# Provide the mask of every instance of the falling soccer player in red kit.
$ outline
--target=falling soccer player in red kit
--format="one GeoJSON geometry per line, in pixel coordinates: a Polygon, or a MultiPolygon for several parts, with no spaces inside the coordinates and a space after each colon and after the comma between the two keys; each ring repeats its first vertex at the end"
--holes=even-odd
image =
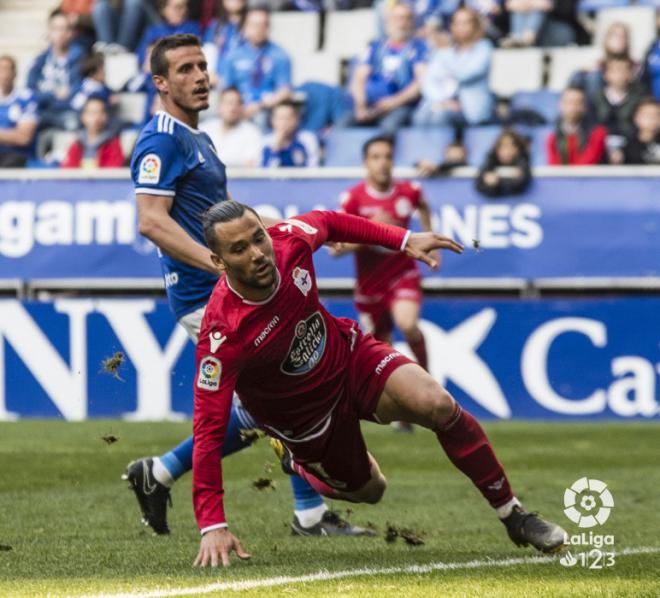
{"type": "Polygon", "coordinates": [[[543,552],[555,552],[564,544],[563,528],[523,509],[513,493],[503,469],[479,423],[420,366],[370,334],[363,334],[354,320],[334,317],[320,304],[312,254],[327,241],[378,245],[438,267],[430,252],[445,248],[461,254],[463,248],[452,240],[432,232],[412,233],[402,228],[336,212],[315,211],[266,229],[256,213],[249,207],[230,200],[211,206],[204,216],[204,235],[221,277],[213,291],[205,313],[198,342],[194,409],[193,504],[202,539],[195,565],[228,565],[232,549],[242,558],[251,558],[228,528],[225,516],[221,453],[234,390],[262,429],[280,444],[283,467],[300,475],[324,496],[356,502],[378,503],[387,484],[374,458],[368,452],[360,428],[360,419],[377,422],[406,421],[430,429],[454,465],[470,478],[499,516],[514,544],[531,545],[543,552]],[[219,336],[223,342],[210,342],[219,336]]]}

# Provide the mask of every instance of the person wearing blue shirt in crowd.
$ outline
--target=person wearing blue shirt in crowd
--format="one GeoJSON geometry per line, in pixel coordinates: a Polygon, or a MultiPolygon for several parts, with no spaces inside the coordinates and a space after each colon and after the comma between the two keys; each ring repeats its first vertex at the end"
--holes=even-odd
{"type": "Polygon", "coordinates": [[[300,119],[296,105],[290,101],[284,101],[273,108],[271,116],[272,132],[265,137],[262,155],[262,167],[315,167],[319,165],[319,145],[315,134],[309,131],[299,131],[300,119]]]}
{"type": "MultiPolygon", "coordinates": [[[[132,156],[131,171],[137,200],[139,231],[158,247],[168,300],[177,320],[196,343],[206,303],[217,281],[217,272],[211,260],[211,252],[205,244],[201,216],[210,206],[229,198],[225,166],[220,160],[209,136],[197,128],[200,112],[208,108],[210,85],[206,60],[198,38],[192,35],[180,34],[163,38],[154,45],[151,57],[151,70],[163,107],[141,132],[132,156]]],[[[192,468],[193,438],[189,438],[161,457],[139,459],[129,464],[125,476],[136,495],[145,521],[159,534],[168,534],[167,507],[171,487],[177,479],[192,468]]],[[[367,530],[352,527],[327,509],[323,500],[306,482],[296,476],[291,479],[296,503],[292,531],[301,535],[367,535],[367,530]]],[[[242,429],[255,429],[256,423],[237,401],[232,408],[223,448],[225,456],[248,446],[253,441],[240,433],[242,429]]],[[[211,345],[217,348],[227,340],[220,332],[212,334],[211,345]]]]}
{"type": "Polygon", "coordinates": [[[37,102],[33,92],[28,89],[15,89],[16,69],[15,59],[8,55],[0,56],[0,168],[24,167],[31,154],[38,122],[37,102]]]}
{"type": "Polygon", "coordinates": [[[244,42],[233,49],[224,62],[221,77],[221,87],[236,87],[240,92],[245,104],[245,114],[247,118],[254,119],[263,128],[267,127],[268,113],[275,105],[289,98],[291,91],[291,62],[285,51],[269,40],[270,15],[267,9],[255,8],[248,11],[243,29],[244,42]]]}
{"type": "Polygon", "coordinates": [[[205,47],[208,43],[217,49],[217,59],[215,67],[215,75],[211,79],[214,85],[221,76],[226,58],[232,50],[242,43],[243,39],[241,32],[247,12],[247,0],[221,0],[218,4],[218,16],[211,21],[205,31],[203,40],[205,47]]]}
{"type": "Polygon", "coordinates": [[[642,79],[646,84],[656,100],[660,100],[660,39],[657,39],[651,46],[645,57],[642,73],[642,79]]]}
{"type": "Polygon", "coordinates": [[[426,47],[423,40],[414,37],[414,16],[412,8],[409,4],[397,4],[387,13],[388,36],[372,42],[363,58],[354,70],[350,89],[354,104],[354,123],[361,125],[369,125],[378,124],[386,133],[394,134],[399,127],[407,123],[420,94],[420,81],[424,71],[426,56],[426,47]]]}
{"type": "MultiPolygon", "coordinates": [[[[443,0],[402,0],[402,3],[410,4],[414,13],[415,28],[417,35],[423,36],[427,22],[432,21],[441,22],[443,17],[442,12],[443,4],[443,0]]],[[[385,28],[386,14],[397,2],[394,0],[380,0],[375,4],[378,20],[378,31],[380,37],[385,34],[385,28]]]]}
{"type": "Polygon", "coordinates": [[[38,56],[29,71],[27,85],[36,94],[41,114],[40,124],[44,127],[53,126],[60,128],[75,129],[78,125],[77,113],[71,110],[69,104],[72,94],[81,84],[80,62],[84,55],[84,50],[78,45],[73,43],[73,32],[67,17],[57,9],[50,14],[48,25],[49,48],[38,56]]]}
{"type": "Polygon", "coordinates": [[[81,73],[84,78],[80,86],[73,94],[70,104],[72,109],[79,113],[89,98],[92,97],[100,99],[108,106],[116,104],[118,99],[105,83],[105,65],[103,53],[93,53],[82,61],[81,66],[81,73]]]}
{"type": "Polygon", "coordinates": [[[191,34],[201,37],[202,33],[201,29],[198,23],[187,20],[188,8],[188,0],[158,0],[158,6],[159,12],[163,20],[162,24],[149,26],[144,33],[139,44],[137,52],[138,60],[140,64],[144,61],[147,47],[157,41],[159,38],[179,33],[187,34],[191,34]]]}
{"type": "Polygon", "coordinates": [[[148,123],[160,107],[160,99],[151,75],[151,52],[155,44],[147,46],[145,58],[140,72],[133,76],[124,86],[124,91],[131,93],[141,93],[145,94],[146,98],[142,123],[139,126],[141,127],[148,123]]]}
{"type": "Polygon", "coordinates": [[[484,37],[481,18],[472,8],[461,8],[454,14],[451,24],[452,46],[437,49],[432,56],[422,82],[422,101],[414,116],[413,121],[416,126],[463,124],[475,125],[489,120],[494,114],[494,99],[489,87],[489,75],[493,49],[492,43],[484,37]]]}

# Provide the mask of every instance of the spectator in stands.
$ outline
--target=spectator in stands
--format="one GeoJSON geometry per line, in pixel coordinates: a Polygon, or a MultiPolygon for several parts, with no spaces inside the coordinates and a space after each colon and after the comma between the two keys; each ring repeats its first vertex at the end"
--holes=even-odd
{"type": "Polygon", "coordinates": [[[500,42],[503,47],[526,47],[535,45],[545,21],[546,15],[553,7],[553,0],[506,0],[506,8],[509,14],[510,32],[509,36],[500,42]]]}
{"type": "Polygon", "coordinates": [[[219,118],[208,119],[200,122],[200,129],[209,135],[216,149],[218,156],[227,166],[244,167],[256,167],[260,165],[262,156],[262,135],[260,129],[254,124],[243,117],[243,102],[239,91],[234,87],[227,87],[221,92],[218,109],[219,118]]]}
{"type": "Polygon", "coordinates": [[[660,101],[660,38],[658,38],[651,46],[645,57],[643,65],[641,79],[655,98],[660,101]]]}
{"type": "Polygon", "coordinates": [[[647,165],[660,165],[660,103],[652,97],[646,97],[638,104],[634,116],[635,132],[627,136],[622,149],[610,153],[610,162],[614,164],[647,165]]]}
{"type": "Polygon", "coordinates": [[[590,44],[590,37],[578,19],[577,11],[579,0],[552,0],[553,6],[552,10],[546,14],[545,20],[538,39],[538,45],[542,47],[549,47],[566,46],[572,44],[590,44]]]}
{"type": "Polygon", "coordinates": [[[427,159],[420,160],[416,165],[420,176],[432,177],[449,175],[455,168],[462,167],[467,165],[467,150],[463,142],[463,131],[460,127],[455,129],[455,135],[453,140],[444,148],[442,163],[436,164],[433,160],[427,159]]]}
{"type": "Polygon", "coordinates": [[[75,42],[84,47],[86,52],[90,50],[95,41],[95,33],[91,17],[92,7],[94,0],[62,0],[60,4],[59,8],[67,17],[74,32],[74,38],[75,42]]]}
{"type": "Polygon", "coordinates": [[[155,43],[148,46],[146,52],[145,59],[142,64],[141,71],[129,80],[125,85],[124,90],[131,93],[142,93],[146,94],[145,110],[142,125],[145,125],[161,107],[160,97],[154,84],[151,74],[151,53],[155,43]]]}
{"type": "Polygon", "coordinates": [[[511,129],[505,129],[497,138],[492,150],[488,154],[485,161],[480,170],[476,180],[476,187],[479,192],[489,197],[498,197],[514,195],[522,193],[527,189],[531,180],[530,158],[527,140],[511,129]]]}
{"type": "Polygon", "coordinates": [[[107,51],[119,52],[135,50],[141,35],[146,14],[145,10],[149,4],[148,0],[121,0],[118,4],[117,0],[95,0],[92,12],[92,17],[98,41],[95,47],[98,51],[107,51]]]}
{"type": "Polygon", "coordinates": [[[485,122],[492,118],[494,110],[494,100],[489,88],[489,74],[493,50],[492,42],[485,38],[479,15],[473,10],[468,8],[461,8],[453,16],[451,25],[452,47],[437,49],[432,56],[422,82],[422,101],[414,116],[414,124],[419,126],[455,124],[465,123],[473,125],[485,122]]]}
{"type": "Polygon", "coordinates": [[[0,168],[16,168],[25,166],[32,152],[32,148],[38,123],[37,102],[32,91],[28,89],[20,90],[15,87],[16,71],[16,64],[14,59],[9,55],[0,56],[0,168]]]}
{"type": "Polygon", "coordinates": [[[60,165],[64,168],[93,168],[122,167],[125,161],[118,136],[109,129],[109,116],[105,102],[99,98],[91,97],[86,102],[82,110],[80,117],[83,127],[79,137],[69,148],[65,158],[60,165]]]}
{"type": "Polygon", "coordinates": [[[602,162],[606,152],[605,141],[608,131],[601,125],[591,126],[587,119],[587,103],[585,93],[581,88],[568,87],[562,94],[560,100],[560,117],[555,131],[548,136],[547,143],[548,164],[553,165],[594,165],[602,162]]]}
{"type": "Polygon", "coordinates": [[[84,54],[81,47],[72,43],[73,33],[68,18],[57,9],[50,14],[48,25],[49,48],[37,57],[30,70],[28,77],[28,87],[36,94],[41,114],[40,125],[44,127],[51,126],[73,130],[77,125],[77,115],[69,106],[72,92],[79,88],[81,83],[80,62],[84,54]]]}
{"type": "Polygon", "coordinates": [[[203,43],[210,44],[217,48],[217,59],[215,71],[217,80],[211,82],[215,86],[223,71],[225,59],[232,50],[242,43],[243,39],[241,32],[244,25],[247,12],[247,0],[219,0],[217,17],[211,21],[204,34],[203,43]]]}
{"type": "Polygon", "coordinates": [[[630,32],[629,28],[625,23],[619,22],[614,22],[608,28],[605,34],[603,46],[603,55],[592,68],[578,71],[570,79],[569,86],[584,88],[589,101],[592,105],[596,96],[602,89],[605,84],[605,79],[604,75],[606,62],[611,58],[619,58],[630,59],[630,32]]]}
{"type": "Polygon", "coordinates": [[[464,7],[474,10],[481,18],[484,30],[487,37],[494,41],[498,40],[502,35],[502,31],[507,28],[507,14],[502,10],[503,0],[442,0],[440,11],[443,16],[445,26],[449,25],[454,14],[459,8],[464,7]]]}
{"type": "Polygon", "coordinates": [[[251,119],[255,119],[262,128],[266,128],[268,121],[268,112],[276,105],[289,98],[291,93],[291,62],[285,51],[269,40],[270,15],[267,9],[254,7],[247,12],[243,29],[244,42],[231,50],[223,64],[221,83],[223,87],[235,87],[239,89],[245,106],[245,115],[251,119]]]}
{"type": "MultiPolygon", "coordinates": [[[[414,15],[414,26],[417,37],[423,37],[426,33],[426,27],[427,23],[441,23],[443,18],[442,12],[443,4],[443,0],[399,0],[399,3],[409,4],[412,8],[414,15]]],[[[385,35],[386,27],[387,13],[397,4],[397,0],[377,0],[374,5],[376,10],[377,18],[377,29],[379,37],[385,35]]]]}
{"type": "Polygon", "coordinates": [[[312,132],[299,130],[300,120],[297,106],[291,101],[287,100],[273,108],[271,118],[272,132],[264,138],[261,166],[266,167],[315,167],[319,165],[319,145],[316,137],[312,132]]]}
{"type": "Polygon", "coordinates": [[[188,10],[188,0],[158,0],[157,6],[163,22],[157,25],[152,25],[147,28],[142,37],[137,51],[138,59],[141,64],[144,60],[147,47],[156,42],[159,38],[175,34],[184,33],[196,35],[201,38],[202,34],[201,29],[198,23],[193,21],[187,20],[188,10]]]}
{"type": "Polygon", "coordinates": [[[71,108],[77,112],[81,111],[88,98],[93,96],[101,99],[108,104],[115,105],[118,101],[118,96],[111,91],[107,86],[105,82],[105,66],[104,55],[100,53],[93,53],[81,61],[81,71],[83,78],[81,85],[74,93],[70,102],[71,108]]]}
{"type": "Polygon", "coordinates": [[[353,118],[356,125],[379,125],[386,134],[394,134],[399,127],[409,122],[412,112],[420,94],[420,81],[424,71],[426,56],[426,48],[423,40],[414,37],[414,15],[410,4],[396,4],[387,14],[387,27],[388,35],[370,43],[366,54],[354,70],[350,87],[350,91],[353,99],[353,118]]]}
{"type": "Polygon", "coordinates": [[[612,148],[612,143],[621,145],[625,136],[634,132],[633,117],[637,105],[644,95],[642,85],[634,79],[634,65],[628,57],[609,57],[605,63],[604,78],[605,84],[596,94],[593,101],[597,121],[608,129],[608,148],[612,148]]]}

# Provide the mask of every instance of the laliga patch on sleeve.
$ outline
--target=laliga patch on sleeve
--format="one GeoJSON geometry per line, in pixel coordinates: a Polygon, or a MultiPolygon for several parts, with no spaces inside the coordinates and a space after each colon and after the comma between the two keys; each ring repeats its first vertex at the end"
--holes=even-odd
{"type": "Polygon", "coordinates": [[[201,359],[197,382],[197,387],[204,390],[209,390],[211,391],[218,390],[220,383],[222,367],[221,361],[212,356],[208,356],[201,359]]]}
{"type": "Polygon", "coordinates": [[[158,155],[152,153],[145,156],[140,163],[138,177],[138,184],[156,184],[159,182],[161,169],[161,161],[158,155]]]}

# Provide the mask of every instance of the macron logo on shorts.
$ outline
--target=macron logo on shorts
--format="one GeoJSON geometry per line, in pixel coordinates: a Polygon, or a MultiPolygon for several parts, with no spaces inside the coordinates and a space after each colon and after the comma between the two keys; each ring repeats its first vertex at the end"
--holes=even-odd
{"type": "Polygon", "coordinates": [[[403,355],[396,351],[389,354],[382,359],[379,363],[375,369],[375,374],[380,375],[384,369],[391,361],[397,357],[403,355]]]}

